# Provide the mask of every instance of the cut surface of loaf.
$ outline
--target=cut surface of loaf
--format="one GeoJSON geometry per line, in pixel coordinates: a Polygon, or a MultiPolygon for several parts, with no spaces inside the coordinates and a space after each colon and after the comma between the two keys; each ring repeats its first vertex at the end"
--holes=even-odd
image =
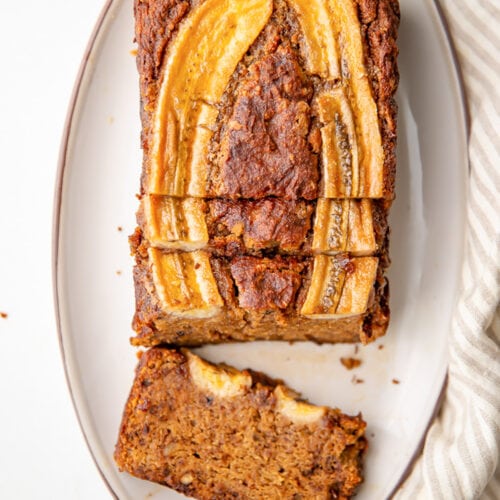
{"type": "Polygon", "coordinates": [[[387,218],[394,192],[396,125],[395,93],[398,81],[396,35],[400,12],[394,0],[136,0],[135,7],[141,99],[143,162],[138,228],[131,241],[135,264],[136,309],[133,344],[148,346],[164,343],[195,345],[202,343],[262,339],[313,340],[320,342],[369,342],[385,333],[389,319],[388,294],[385,271],[389,263],[387,218]]]}
{"type": "Polygon", "coordinates": [[[187,351],[155,347],[143,354],[136,371],[136,377],[124,413],[115,452],[115,459],[120,469],[140,478],[166,485],[186,495],[201,499],[247,498],[346,499],[351,497],[362,480],[362,461],[367,445],[364,435],[365,424],[360,416],[350,417],[335,409],[310,405],[281,383],[256,372],[236,370],[225,365],[213,365],[187,351]]]}

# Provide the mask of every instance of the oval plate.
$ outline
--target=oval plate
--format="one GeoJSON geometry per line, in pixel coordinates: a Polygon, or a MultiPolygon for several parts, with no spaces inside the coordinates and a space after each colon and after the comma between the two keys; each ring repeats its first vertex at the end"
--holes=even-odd
{"type": "MultiPolygon", "coordinates": [[[[340,407],[345,413],[362,413],[367,422],[370,447],[366,460],[365,481],[359,492],[359,499],[384,499],[392,493],[409,469],[437,407],[447,370],[447,337],[462,258],[467,170],[464,116],[456,69],[439,14],[432,1],[412,0],[403,2],[399,42],[400,50],[399,129],[397,197],[391,212],[391,326],[386,336],[368,347],[262,342],[203,347],[200,351],[209,359],[263,371],[286,382],[314,403],[340,407]],[[340,357],[356,355],[363,365],[349,372],[340,364],[340,357]]],[[[131,0],[114,0],[107,4],[94,32],[76,85],[63,140],[56,193],[54,236],[54,285],[61,347],[69,386],[81,426],[96,464],[112,493],[119,498],[184,498],[171,490],[118,472],[112,457],[123,407],[133,379],[136,353],[128,342],[134,299],[127,235],[134,230],[141,163],[138,78],[133,55],[133,8],[131,0]]]]}

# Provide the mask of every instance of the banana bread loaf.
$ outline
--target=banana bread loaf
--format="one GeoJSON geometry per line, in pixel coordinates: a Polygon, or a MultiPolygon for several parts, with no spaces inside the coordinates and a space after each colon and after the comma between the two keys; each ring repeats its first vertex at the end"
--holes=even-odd
{"type": "Polygon", "coordinates": [[[120,469],[140,478],[166,485],[186,495],[201,499],[253,498],[258,499],[346,499],[351,497],[362,480],[362,461],[367,445],[364,435],[365,424],[360,416],[352,417],[342,414],[339,410],[315,406],[298,399],[298,395],[279,382],[258,373],[247,370],[241,372],[226,366],[213,366],[190,352],[157,347],[143,354],[137,368],[135,380],[125,408],[114,457],[120,469]]]}
{"type": "Polygon", "coordinates": [[[389,263],[387,215],[394,195],[396,112],[394,96],[398,81],[396,35],[399,16],[397,0],[136,0],[135,7],[141,99],[143,162],[138,228],[131,240],[135,264],[136,309],[133,344],[149,346],[164,343],[194,345],[210,342],[262,339],[313,340],[320,342],[369,342],[385,333],[389,319],[388,287],[384,273],[389,263]]]}

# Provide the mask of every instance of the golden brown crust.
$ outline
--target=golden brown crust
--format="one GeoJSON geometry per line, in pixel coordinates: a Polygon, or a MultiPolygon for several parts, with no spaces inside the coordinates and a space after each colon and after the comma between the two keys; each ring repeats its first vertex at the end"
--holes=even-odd
{"type": "Polygon", "coordinates": [[[189,353],[163,348],[154,348],[143,354],[136,371],[136,377],[124,412],[114,458],[120,468],[138,477],[167,485],[186,495],[201,499],[258,498],[317,498],[346,499],[351,497],[362,480],[361,473],[362,461],[367,445],[364,435],[365,424],[361,418],[346,416],[338,410],[313,406],[296,400],[293,391],[261,374],[248,371],[238,372],[227,367],[212,367],[189,353]]]}
{"type": "Polygon", "coordinates": [[[273,259],[244,256],[232,259],[229,265],[231,275],[236,287],[239,306],[245,310],[254,311],[286,310],[293,306],[298,289],[302,282],[301,274],[308,263],[296,260],[277,257],[273,259]]]}
{"type": "Polygon", "coordinates": [[[281,45],[276,51],[263,57],[248,68],[248,75],[240,86],[228,127],[222,139],[220,165],[220,171],[212,174],[212,189],[218,196],[233,198],[237,197],[257,199],[267,196],[275,196],[287,199],[313,199],[317,198],[319,181],[318,158],[308,143],[311,115],[309,104],[313,91],[311,83],[307,82],[298,62],[296,53],[289,46],[281,45]]]}

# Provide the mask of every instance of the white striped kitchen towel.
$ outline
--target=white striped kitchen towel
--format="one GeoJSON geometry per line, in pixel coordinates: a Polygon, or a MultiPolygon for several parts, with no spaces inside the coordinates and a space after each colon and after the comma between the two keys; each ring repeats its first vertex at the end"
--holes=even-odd
{"type": "Polygon", "coordinates": [[[428,432],[422,454],[409,477],[394,497],[398,500],[416,499],[471,500],[477,499],[500,500],[500,470],[499,466],[500,436],[500,130],[500,0],[438,0],[446,19],[462,72],[469,115],[469,152],[470,176],[467,218],[467,242],[459,297],[450,334],[450,360],[448,384],[442,409],[428,432]]]}

